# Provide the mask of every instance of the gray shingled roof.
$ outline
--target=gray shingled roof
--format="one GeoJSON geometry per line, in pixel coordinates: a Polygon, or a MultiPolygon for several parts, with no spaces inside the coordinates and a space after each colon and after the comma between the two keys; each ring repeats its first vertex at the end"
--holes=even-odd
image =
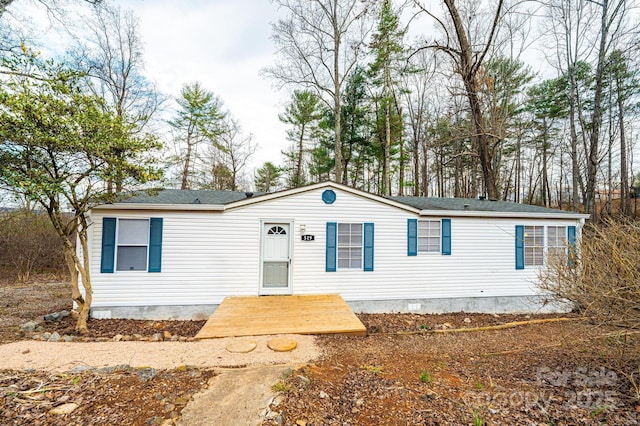
{"type": "MultiPolygon", "coordinates": [[[[384,198],[422,210],[476,211],[485,212],[541,213],[556,213],[571,214],[573,213],[537,206],[501,201],[494,201],[464,198],[412,197],[408,196],[393,196],[384,198]]],[[[145,204],[174,204],[178,205],[193,204],[216,205],[225,205],[248,198],[247,193],[238,191],[196,190],[162,189],[151,195],[142,192],[132,197],[125,198],[118,202],[126,204],[132,203],[145,204]]],[[[257,192],[252,195],[256,197],[265,193],[257,192]]]]}
{"type": "Polygon", "coordinates": [[[488,212],[538,213],[558,213],[571,214],[573,213],[539,206],[500,201],[483,200],[467,198],[449,198],[427,197],[397,196],[387,197],[391,200],[423,210],[477,211],[488,212]]]}
{"type": "MultiPolygon", "coordinates": [[[[156,193],[148,194],[144,192],[134,196],[123,199],[119,203],[162,204],[195,204],[218,205],[224,205],[247,198],[247,193],[236,191],[204,190],[190,190],[168,189],[162,189],[156,193]]],[[[262,193],[255,193],[256,196],[262,193]]]]}

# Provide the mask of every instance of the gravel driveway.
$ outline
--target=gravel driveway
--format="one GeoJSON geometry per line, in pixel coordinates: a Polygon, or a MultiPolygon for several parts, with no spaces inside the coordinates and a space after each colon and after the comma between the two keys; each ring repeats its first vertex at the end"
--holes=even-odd
{"type": "Polygon", "coordinates": [[[274,352],[267,347],[267,342],[276,336],[258,336],[247,338],[231,338],[211,339],[192,342],[93,342],[81,343],[21,341],[0,346],[0,368],[21,370],[30,369],[53,371],[68,371],[79,366],[99,368],[120,365],[128,365],[134,367],[152,367],[158,369],[170,369],[185,365],[203,368],[216,367],[234,367],[254,365],[285,364],[294,364],[305,363],[318,357],[320,352],[313,336],[289,336],[298,342],[297,348],[290,352],[274,352]],[[248,353],[230,353],[225,348],[231,342],[254,340],[257,344],[256,349],[248,353]]]}

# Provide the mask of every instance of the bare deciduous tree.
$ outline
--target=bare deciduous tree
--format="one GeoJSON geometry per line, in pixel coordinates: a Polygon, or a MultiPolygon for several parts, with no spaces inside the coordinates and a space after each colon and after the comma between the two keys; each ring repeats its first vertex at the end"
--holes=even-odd
{"type": "Polygon", "coordinates": [[[444,0],[446,15],[441,18],[420,2],[415,2],[421,10],[434,19],[443,33],[444,39],[433,41],[422,48],[431,48],[448,55],[454,63],[454,70],[461,77],[468,102],[474,132],[472,136],[482,170],[485,191],[489,197],[495,199],[499,198],[496,174],[493,164],[493,154],[490,149],[488,132],[485,128],[485,115],[479,97],[483,72],[482,67],[489,52],[493,46],[498,32],[499,26],[505,12],[504,0],[498,0],[492,11],[488,16],[491,18],[489,27],[479,31],[471,32],[469,23],[476,15],[475,7],[467,3],[465,9],[459,7],[455,0],[444,0]],[[464,18],[461,12],[465,13],[464,18]]]}
{"type": "Polygon", "coordinates": [[[341,96],[346,79],[365,53],[364,43],[371,26],[367,18],[367,3],[359,0],[275,0],[276,4],[287,12],[287,16],[273,25],[272,36],[279,57],[278,65],[264,70],[265,74],[285,85],[289,84],[314,90],[333,112],[335,119],[335,180],[341,183],[343,176],[343,166],[341,132],[341,96]]]}

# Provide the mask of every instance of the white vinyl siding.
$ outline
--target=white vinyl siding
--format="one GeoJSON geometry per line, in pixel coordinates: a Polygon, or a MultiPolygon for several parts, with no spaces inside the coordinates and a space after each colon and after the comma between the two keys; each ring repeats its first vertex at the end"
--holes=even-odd
{"type": "Polygon", "coordinates": [[[116,255],[116,271],[147,271],[147,260],[149,237],[149,220],[145,219],[119,219],[117,224],[116,255]]]}
{"type": "Polygon", "coordinates": [[[362,223],[338,223],[337,236],[337,269],[362,269],[363,226],[362,223]]]}
{"type": "Polygon", "coordinates": [[[94,294],[93,307],[121,306],[186,305],[220,304],[225,297],[257,295],[261,280],[260,238],[263,223],[290,223],[291,247],[291,286],[294,294],[338,293],[347,301],[387,300],[429,298],[437,299],[456,298],[525,296],[538,294],[536,268],[521,271],[514,268],[514,242],[516,225],[533,226],[579,226],[578,219],[537,219],[477,217],[457,217],[451,231],[456,250],[449,256],[407,256],[407,217],[422,220],[441,220],[434,212],[422,217],[413,213],[335,188],[336,202],[327,206],[320,198],[325,187],[221,212],[201,211],[155,211],[154,215],[163,217],[162,274],[142,274],[136,271],[100,274],[102,217],[120,217],[149,220],[150,211],[93,209],[91,217],[91,266],[94,294]],[[326,273],[326,225],[329,221],[346,224],[375,223],[375,270],[370,273],[356,273],[349,269],[339,269],[334,273],[326,273]],[[302,233],[315,237],[313,241],[301,241],[302,233]]]}
{"type": "Polygon", "coordinates": [[[418,220],[418,252],[435,253],[441,253],[441,220],[418,220]]]}

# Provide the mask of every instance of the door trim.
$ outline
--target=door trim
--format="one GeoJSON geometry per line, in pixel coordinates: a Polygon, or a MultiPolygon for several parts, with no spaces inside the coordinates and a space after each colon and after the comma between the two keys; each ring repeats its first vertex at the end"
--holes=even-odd
{"type": "Polygon", "coordinates": [[[293,294],[293,284],[292,280],[293,276],[292,272],[293,268],[293,260],[294,224],[294,220],[272,219],[261,219],[259,228],[260,238],[259,270],[258,285],[258,295],[289,295],[293,294]],[[285,288],[263,288],[264,270],[264,259],[265,229],[267,224],[271,225],[286,224],[289,228],[288,236],[289,248],[288,282],[288,286],[285,288]]]}

